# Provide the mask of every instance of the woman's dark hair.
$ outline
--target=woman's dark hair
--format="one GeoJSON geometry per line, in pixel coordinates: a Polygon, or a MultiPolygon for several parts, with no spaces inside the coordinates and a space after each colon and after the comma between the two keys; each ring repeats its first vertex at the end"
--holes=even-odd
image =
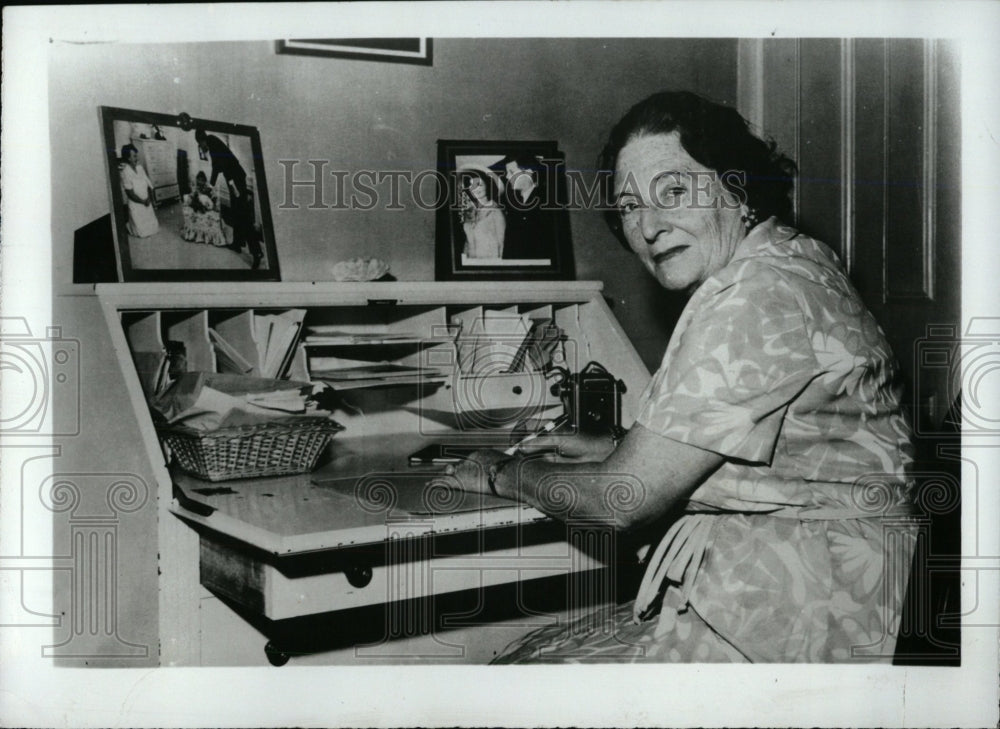
{"type": "Polygon", "coordinates": [[[127,143],[121,147],[120,158],[123,162],[127,162],[129,153],[133,151],[138,155],[138,150],[132,143],[127,143]]]}
{"type": "Polygon", "coordinates": [[[791,211],[790,194],[796,169],[794,161],[777,151],[774,141],[764,141],[750,132],[748,123],[735,109],[709,101],[689,91],[659,92],[633,106],[613,128],[599,159],[599,168],[604,176],[605,217],[612,231],[627,248],[618,211],[611,203],[614,172],[619,154],[628,142],[638,137],[678,132],[681,144],[687,153],[696,161],[719,174],[722,184],[733,192],[755,212],[758,220],[762,221],[772,216],[786,219],[791,211]]]}
{"type": "MultiPolygon", "coordinates": [[[[496,180],[492,178],[481,170],[468,168],[458,171],[461,178],[461,186],[463,191],[469,191],[474,177],[482,181],[484,185],[484,193],[489,201],[493,203],[498,202],[499,196],[499,191],[496,180]]],[[[469,197],[476,207],[480,207],[479,203],[470,192],[469,197]]]]}

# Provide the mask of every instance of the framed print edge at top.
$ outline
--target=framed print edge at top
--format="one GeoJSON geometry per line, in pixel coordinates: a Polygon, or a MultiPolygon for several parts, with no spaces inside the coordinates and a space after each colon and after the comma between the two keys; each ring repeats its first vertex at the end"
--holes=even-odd
{"type": "Polygon", "coordinates": [[[353,60],[378,61],[429,66],[433,66],[433,40],[427,36],[417,38],[321,39],[282,39],[275,42],[275,53],[282,54],[337,58],[353,60]],[[416,47],[412,50],[404,47],[408,43],[415,43],[416,47]]]}

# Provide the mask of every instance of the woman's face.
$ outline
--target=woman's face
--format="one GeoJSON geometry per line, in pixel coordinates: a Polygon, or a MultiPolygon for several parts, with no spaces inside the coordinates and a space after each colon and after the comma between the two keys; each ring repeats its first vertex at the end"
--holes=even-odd
{"type": "Polygon", "coordinates": [[[616,165],[613,194],[621,216],[624,234],[632,250],[661,285],[668,290],[693,290],[730,261],[739,242],[745,235],[739,202],[734,195],[723,187],[716,173],[697,162],[683,149],[677,132],[632,138],[620,151],[616,165]]]}
{"type": "Polygon", "coordinates": [[[470,178],[468,185],[468,191],[471,196],[481,204],[486,203],[487,201],[486,188],[484,181],[478,177],[474,176],[470,178]]]}
{"type": "Polygon", "coordinates": [[[126,159],[127,163],[133,167],[137,166],[138,158],[138,152],[134,149],[128,150],[126,159]]]}

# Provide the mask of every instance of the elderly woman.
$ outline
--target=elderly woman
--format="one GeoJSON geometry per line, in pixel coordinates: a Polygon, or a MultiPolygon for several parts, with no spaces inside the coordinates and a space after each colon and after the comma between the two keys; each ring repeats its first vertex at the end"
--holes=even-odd
{"type": "Polygon", "coordinates": [[[131,144],[127,144],[121,147],[121,183],[126,199],[128,213],[127,230],[129,235],[137,237],[148,237],[158,233],[159,225],[153,206],[153,186],[139,160],[138,148],[131,144]]]}
{"type": "Polygon", "coordinates": [[[490,491],[559,515],[546,491],[555,480],[576,485],[577,514],[608,514],[614,528],[652,527],[664,536],[651,554],[637,598],[614,609],[610,626],[588,616],[572,625],[543,628],[512,646],[498,661],[730,661],[817,662],[891,659],[916,531],[907,518],[911,504],[909,425],[901,410],[896,368],[887,342],[830,248],[780,222],[789,213],[792,163],[754,135],[739,113],[686,92],[656,94],[635,106],[613,129],[603,153],[604,169],[613,170],[611,227],[662,287],[690,295],[659,368],[642,398],[636,423],[616,448],[612,438],[563,437],[557,441],[561,458],[511,457],[479,450],[455,472],[465,488],[490,491]],[[633,475],[642,493],[626,510],[608,511],[623,474],[633,475]]]}

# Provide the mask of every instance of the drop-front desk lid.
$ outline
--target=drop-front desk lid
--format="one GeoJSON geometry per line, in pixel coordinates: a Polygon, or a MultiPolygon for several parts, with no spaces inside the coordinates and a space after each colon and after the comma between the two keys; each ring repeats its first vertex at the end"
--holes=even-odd
{"type": "Polygon", "coordinates": [[[170,511],[186,520],[278,556],[383,542],[392,539],[430,534],[488,529],[541,521],[548,517],[530,506],[484,494],[471,493],[455,488],[456,481],[439,466],[410,467],[407,455],[436,440],[414,435],[395,434],[380,438],[334,439],[330,461],[312,473],[283,477],[210,482],[174,471],[175,497],[170,511]]]}

